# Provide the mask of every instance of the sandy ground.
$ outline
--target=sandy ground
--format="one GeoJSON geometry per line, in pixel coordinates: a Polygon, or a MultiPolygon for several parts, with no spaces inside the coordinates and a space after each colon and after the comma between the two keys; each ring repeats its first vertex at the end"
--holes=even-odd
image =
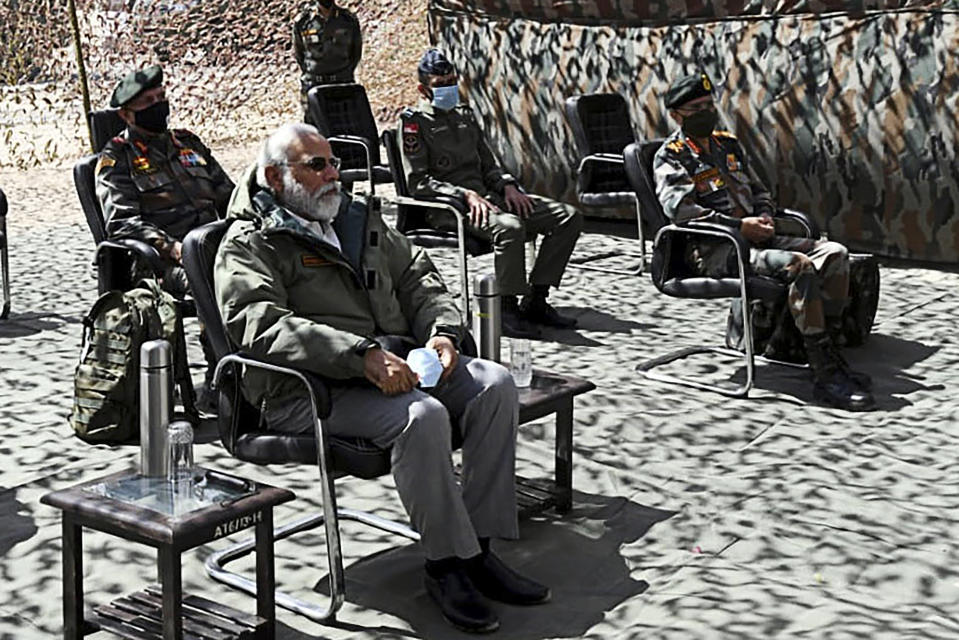
{"type": "MultiPolygon", "coordinates": [[[[880,410],[860,415],[812,406],[804,374],[761,364],[755,398],[741,401],[643,380],[633,371],[636,363],[674,348],[721,340],[727,303],[678,301],[658,294],[646,277],[628,278],[571,270],[555,302],[580,320],[580,330],[554,333],[534,346],[535,365],[590,378],[599,389],[576,400],[574,510],[564,517],[548,514],[523,522],[521,541],[498,546],[507,560],[552,586],[555,596],[549,605],[526,609],[497,605],[503,623],[498,638],[942,638],[959,638],[959,550],[957,428],[955,298],[959,275],[916,269],[882,268],[883,289],[876,333],[866,347],[850,352],[851,360],[874,375],[880,410]]],[[[138,450],[87,445],[72,437],[66,421],[81,333],[79,321],[96,296],[91,242],[74,192],[69,167],[0,173],[0,185],[8,194],[13,313],[0,327],[0,509],[0,639],[30,640],[61,635],[59,512],[39,504],[41,495],[134,464],[138,450]]],[[[418,550],[400,539],[347,524],[343,528],[349,598],[337,627],[320,627],[281,609],[279,638],[456,638],[431,605],[422,586],[418,550]]],[[[85,580],[89,602],[100,603],[155,580],[154,554],[147,548],[92,532],[85,537],[85,580]]],[[[319,494],[313,469],[293,466],[257,467],[235,461],[216,442],[196,446],[200,463],[292,489],[299,498],[276,513],[279,522],[318,506],[319,494]]],[[[277,575],[282,588],[318,601],[325,579],[322,537],[317,533],[277,544],[277,575]]],[[[373,481],[339,481],[339,504],[402,520],[404,514],[388,477],[373,481]]],[[[184,589],[252,612],[255,602],[206,578],[201,562],[222,540],[183,555],[184,589]]],[[[552,464],[551,423],[544,420],[521,428],[517,467],[526,476],[547,476],[552,464]]],[[[234,177],[254,153],[251,143],[216,152],[234,177]]],[[[580,240],[579,255],[629,245],[626,240],[591,234],[580,240]]],[[[736,362],[721,370],[704,357],[689,364],[701,377],[743,377],[736,362]]],[[[451,252],[435,251],[435,260],[455,288],[455,264],[451,252]]],[[[490,271],[489,257],[472,261],[474,272],[490,271]]]]}

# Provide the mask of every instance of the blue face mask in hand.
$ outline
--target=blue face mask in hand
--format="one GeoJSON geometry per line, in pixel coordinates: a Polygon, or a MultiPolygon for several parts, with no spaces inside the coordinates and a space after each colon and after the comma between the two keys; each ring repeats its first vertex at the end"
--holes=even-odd
{"type": "Polygon", "coordinates": [[[432,349],[418,348],[410,351],[406,360],[411,370],[419,376],[420,384],[421,388],[430,388],[437,385],[443,371],[443,367],[436,352],[432,349]]]}
{"type": "Polygon", "coordinates": [[[458,85],[453,85],[449,86],[433,88],[433,97],[432,102],[433,106],[439,109],[448,111],[456,107],[459,103],[458,85]]]}

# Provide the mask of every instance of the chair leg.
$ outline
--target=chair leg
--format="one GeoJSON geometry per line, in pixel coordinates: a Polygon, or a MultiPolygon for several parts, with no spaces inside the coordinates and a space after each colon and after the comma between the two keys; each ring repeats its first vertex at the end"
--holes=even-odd
{"type": "MultiPolygon", "coordinates": [[[[274,540],[278,541],[300,532],[326,525],[331,591],[330,602],[324,606],[302,600],[280,591],[276,591],[276,604],[321,624],[331,623],[345,600],[345,583],[343,579],[344,572],[338,530],[339,519],[360,522],[386,532],[400,535],[414,541],[419,540],[419,534],[408,527],[365,512],[346,509],[328,509],[324,502],[324,513],[304,517],[274,529],[274,540]]],[[[256,596],[256,581],[226,569],[227,564],[248,554],[255,549],[255,538],[251,537],[209,556],[205,562],[206,573],[213,579],[250,595],[256,596]]]]}
{"type": "Polygon", "coordinates": [[[468,257],[465,239],[465,231],[462,216],[457,215],[458,257],[460,277],[461,313],[464,326],[471,326],[472,318],[470,311],[469,278],[468,269],[468,257]]]}
{"type": "Polygon", "coordinates": [[[663,356],[651,359],[639,364],[636,368],[644,377],[658,381],[681,385],[719,393],[731,397],[747,398],[754,381],[754,366],[753,339],[748,299],[744,295],[740,299],[743,306],[743,327],[745,346],[744,352],[722,347],[690,347],[677,350],[663,356]],[[661,373],[654,371],[656,367],[700,353],[715,353],[730,357],[742,357],[746,370],[746,379],[745,383],[734,388],[717,384],[712,384],[692,379],[661,373]]]}
{"type": "Polygon", "coordinates": [[[595,266],[587,263],[595,260],[599,260],[620,255],[636,255],[632,253],[620,250],[613,251],[605,254],[599,254],[582,259],[577,262],[570,261],[570,266],[580,269],[618,275],[635,276],[642,275],[647,264],[645,242],[642,224],[641,210],[639,199],[635,198],[635,209],[638,233],[639,249],[639,263],[631,269],[619,269],[595,266]]]}
{"type": "Polygon", "coordinates": [[[2,288],[3,300],[2,309],[0,309],[0,319],[6,319],[9,315],[11,302],[9,276],[8,251],[5,235],[0,238],[3,244],[0,247],[0,271],[2,271],[2,288]]]}

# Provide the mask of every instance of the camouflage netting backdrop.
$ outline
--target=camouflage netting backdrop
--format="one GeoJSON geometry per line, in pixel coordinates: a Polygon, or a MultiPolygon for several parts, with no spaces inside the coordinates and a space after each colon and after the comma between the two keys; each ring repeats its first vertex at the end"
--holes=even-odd
{"type": "Polygon", "coordinates": [[[628,99],[636,133],[644,138],[666,135],[671,130],[659,98],[674,76],[703,68],[713,79],[720,105],[781,204],[811,212],[833,237],[859,250],[913,259],[952,263],[959,261],[959,172],[957,168],[957,109],[959,105],[959,0],[651,0],[430,0],[430,36],[449,52],[462,73],[469,100],[486,123],[493,143],[508,167],[519,174],[528,188],[575,201],[573,170],[580,156],[561,107],[566,97],[581,93],[618,92],[628,99]]]}
{"type": "MultiPolygon", "coordinates": [[[[192,129],[213,147],[229,141],[258,138],[281,122],[300,119],[298,71],[291,50],[291,24],[305,2],[295,0],[76,0],[93,108],[105,108],[117,80],[130,69],[156,63],[163,63],[172,109],[171,124],[192,129]]],[[[30,167],[39,164],[69,164],[87,150],[88,141],[66,0],[0,0],[0,166],[30,167]]],[[[340,4],[356,12],[362,24],[366,43],[357,76],[367,89],[376,115],[390,123],[403,106],[416,100],[414,68],[426,45],[426,0],[341,0],[340,4]]]]}

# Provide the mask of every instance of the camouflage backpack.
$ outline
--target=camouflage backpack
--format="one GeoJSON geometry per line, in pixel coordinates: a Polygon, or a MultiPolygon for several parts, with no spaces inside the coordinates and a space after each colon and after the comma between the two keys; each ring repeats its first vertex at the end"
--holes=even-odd
{"type": "MultiPolygon", "coordinates": [[[[848,303],[842,314],[839,335],[841,346],[853,347],[862,345],[871,333],[877,308],[880,289],[879,265],[874,256],[867,254],[849,254],[850,275],[848,303]]],[[[787,306],[784,300],[776,303],[752,300],[750,309],[752,320],[754,353],[776,360],[798,363],[807,362],[802,336],[797,329],[787,306]]],[[[741,351],[745,349],[742,327],[741,301],[737,298],[732,301],[727,321],[726,342],[727,346],[741,351]]]]}
{"type": "MultiPolygon", "coordinates": [[[[140,347],[145,342],[156,339],[164,339],[170,342],[174,354],[180,353],[182,332],[174,298],[160,288],[155,280],[145,279],[138,283],[137,287],[128,291],[111,290],[100,296],[82,322],[84,326],[82,350],[74,378],[74,405],[69,420],[71,426],[80,438],[90,443],[129,443],[139,441],[139,369],[140,347]]],[[[174,356],[175,363],[182,364],[184,359],[174,356]]]]}

